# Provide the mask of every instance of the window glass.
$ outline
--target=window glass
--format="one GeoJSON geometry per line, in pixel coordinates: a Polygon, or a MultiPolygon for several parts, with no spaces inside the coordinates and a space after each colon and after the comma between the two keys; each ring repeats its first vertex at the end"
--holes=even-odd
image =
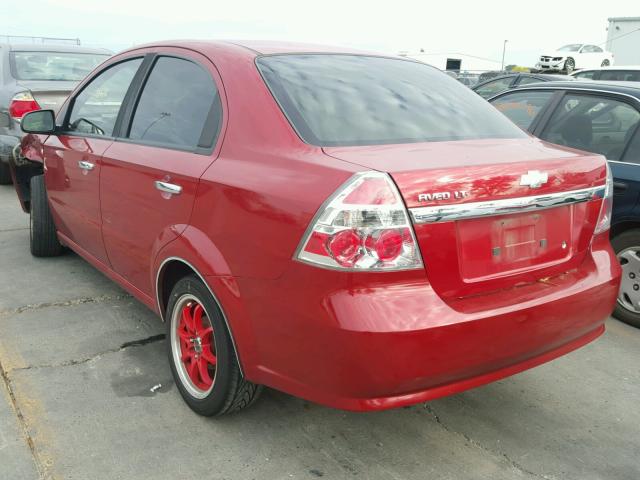
{"type": "Polygon", "coordinates": [[[111,136],[113,131],[120,108],[132,80],[143,59],[133,59],[115,65],[102,72],[89,83],[75,99],[67,127],[69,131],[88,134],[111,136]]]}
{"type": "Polygon", "coordinates": [[[629,163],[640,164],[640,128],[636,127],[634,136],[634,130],[632,127],[627,134],[629,137],[633,137],[622,160],[629,163]]]}
{"type": "Polygon", "coordinates": [[[498,79],[489,82],[475,89],[476,93],[486,99],[498,94],[508,89],[514,79],[511,77],[506,77],[498,79]]]}
{"type": "Polygon", "coordinates": [[[524,85],[543,82],[544,81],[534,77],[530,77],[522,76],[524,77],[520,77],[518,84],[519,85],[524,85]]]}
{"type": "Polygon", "coordinates": [[[527,130],[540,111],[545,107],[555,92],[551,90],[545,91],[534,91],[516,92],[505,95],[491,102],[496,108],[522,129],[527,130]]]}
{"type": "Polygon", "coordinates": [[[603,52],[602,48],[598,46],[592,46],[592,52],[597,53],[599,53],[603,52]]]}
{"type": "Polygon", "coordinates": [[[145,85],[135,112],[128,138],[184,148],[193,148],[197,147],[210,111],[213,107],[216,112],[216,120],[211,127],[217,132],[219,128],[221,116],[220,100],[215,83],[209,73],[195,63],[187,60],[171,57],[160,57],[155,64],[145,85]]]}
{"type": "Polygon", "coordinates": [[[619,81],[640,81],[640,70],[636,71],[620,70],[603,70],[600,75],[600,80],[619,81]]]}
{"type": "Polygon", "coordinates": [[[589,71],[581,71],[574,74],[573,73],[573,77],[580,79],[593,79],[596,73],[596,71],[591,70],[589,71]]]}
{"type": "Polygon", "coordinates": [[[300,136],[309,143],[322,146],[368,145],[487,138],[521,138],[524,134],[480,97],[460,83],[432,67],[415,61],[359,55],[317,54],[281,55],[259,57],[257,63],[271,91],[300,136]]]}
{"type": "Polygon", "coordinates": [[[582,46],[582,44],[570,44],[562,47],[558,49],[558,51],[569,52],[575,52],[579,51],[582,46]]]}
{"type": "Polygon", "coordinates": [[[640,118],[640,114],[632,105],[609,98],[587,95],[566,95],[554,113],[541,136],[545,140],[551,142],[605,155],[610,160],[619,160],[624,148],[640,118]]]}
{"type": "Polygon", "coordinates": [[[106,54],[53,52],[41,51],[15,51],[10,54],[12,63],[13,77],[19,80],[73,81],[79,81],[85,78],[92,70],[110,56],[106,54]]]}

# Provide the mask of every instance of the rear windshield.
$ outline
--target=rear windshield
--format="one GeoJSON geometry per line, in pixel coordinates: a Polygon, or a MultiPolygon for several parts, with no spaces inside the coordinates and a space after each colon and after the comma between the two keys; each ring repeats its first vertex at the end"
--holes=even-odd
{"type": "Polygon", "coordinates": [[[107,54],[47,52],[43,51],[17,51],[10,54],[13,77],[19,80],[70,81],[80,81],[97,66],[109,57],[107,54]]]}
{"type": "Polygon", "coordinates": [[[356,55],[322,54],[259,56],[257,64],[268,86],[296,131],[305,142],[320,146],[342,146],[411,143],[416,142],[490,138],[519,138],[526,135],[484,100],[459,82],[436,69],[421,63],[408,60],[356,55]]]}

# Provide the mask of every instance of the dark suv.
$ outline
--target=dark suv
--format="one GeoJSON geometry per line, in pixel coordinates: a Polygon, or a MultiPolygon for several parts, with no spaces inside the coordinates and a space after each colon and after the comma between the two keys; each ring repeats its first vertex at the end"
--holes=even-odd
{"type": "Polygon", "coordinates": [[[573,81],[569,82],[552,82],[513,89],[489,99],[491,103],[523,129],[548,142],[602,154],[607,158],[614,177],[614,199],[611,232],[612,245],[622,265],[623,275],[617,306],[613,316],[640,328],[640,83],[630,82],[597,82],[573,81]]]}
{"type": "Polygon", "coordinates": [[[0,184],[6,184],[11,182],[8,163],[13,154],[13,150],[23,135],[20,130],[20,121],[23,115],[37,109],[50,109],[56,111],[79,82],[98,65],[111,56],[108,50],[69,45],[0,44],[0,184]]]}

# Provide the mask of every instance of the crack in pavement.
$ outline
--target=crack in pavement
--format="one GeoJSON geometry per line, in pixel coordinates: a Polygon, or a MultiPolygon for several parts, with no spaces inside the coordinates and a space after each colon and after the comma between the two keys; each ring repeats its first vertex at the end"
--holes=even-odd
{"type": "Polygon", "coordinates": [[[115,300],[121,300],[133,298],[130,294],[118,294],[116,295],[104,295],[92,297],[83,297],[76,299],[61,301],[47,302],[35,304],[30,304],[18,307],[12,309],[0,310],[0,318],[22,313],[28,311],[32,311],[46,308],[55,307],[75,306],[77,305],[93,303],[100,303],[115,300]]]}
{"type": "Polygon", "coordinates": [[[74,359],[54,364],[49,364],[29,365],[25,367],[20,367],[11,369],[10,372],[49,368],[59,368],[83,364],[99,358],[105,355],[120,352],[130,348],[145,346],[149,344],[158,342],[164,340],[166,336],[165,334],[159,334],[123,343],[120,347],[107,350],[94,354],[89,357],[78,359],[74,359]]]}
{"type": "Polygon", "coordinates": [[[546,480],[553,480],[554,477],[536,473],[527,469],[523,466],[511,458],[504,452],[486,447],[466,434],[452,429],[443,422],[430,405],[429,406],[427,403],[423,404],[425,410],[433,417],[437,424],[447,432],[463,437],[468,443],[488,453],[504,458],[512,467],[525,474],[546,480]]]}
{"type": "Polygon", "coordinates": [[[13,387],[12,383],[7,373],[0,362],[0,375],[10,398],[11,406],[16,416],[26,443],[31,453],[39,477],[43,479],[50,478],[50,474],[45,466],[36,449],[34,440],[30,433],[26,420],[18,404],[13,387]]]}

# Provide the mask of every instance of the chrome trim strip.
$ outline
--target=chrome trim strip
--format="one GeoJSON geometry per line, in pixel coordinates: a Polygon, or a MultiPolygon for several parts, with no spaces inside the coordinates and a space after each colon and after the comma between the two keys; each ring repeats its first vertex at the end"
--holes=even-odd
{"type": "Polygon", "coordinates": [[[517,213],[535,211],[566,205],[585,202],[595,198],[604,198],[606,186],[601,186],[578,190],[543,195],[459,204],[418,207],[409,209],[414,224],[419,224],[450,221],[517,213]]]}
{"type": "Polygon", "coordinates": [[[225,313],[218,299],[204,278],[195,267],[185,260],[179,257],[167,257],[161,264],[156,274],[156,299],[159,313],[162,321],[166,323],[165,314],[162,309],[160,299],[160,291],[159,286],[160,274],[167,263],[171,261],[178,261],[188,266],[200,279],[212,296],[219,310],[229,333],[234,351],[238,364],[241,373],[244,378],[244,372],[242,364],[240,360],[233,333],[231,329],[225,313]]]}

